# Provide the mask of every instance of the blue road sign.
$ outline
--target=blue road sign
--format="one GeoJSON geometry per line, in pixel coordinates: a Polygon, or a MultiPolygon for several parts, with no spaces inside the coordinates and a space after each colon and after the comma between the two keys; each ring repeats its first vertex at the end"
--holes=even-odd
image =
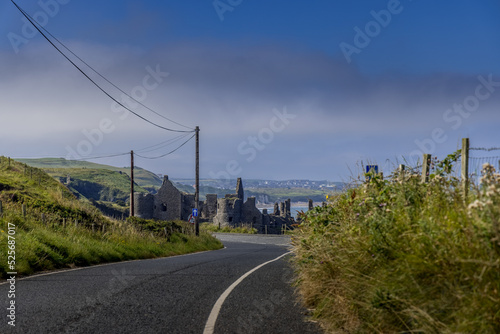
{"type": "Polygon", "coordinates": [[[192,213],[193,217],[197,217],[198,215],[198,209],[194,208],[192,211],[192,213]]]}
{"type": "Polygon", "coordinates": [[[366,168],[366,173],[375,172],[373,173],[378,174],[378,165],[367,165],[366,168]]]}

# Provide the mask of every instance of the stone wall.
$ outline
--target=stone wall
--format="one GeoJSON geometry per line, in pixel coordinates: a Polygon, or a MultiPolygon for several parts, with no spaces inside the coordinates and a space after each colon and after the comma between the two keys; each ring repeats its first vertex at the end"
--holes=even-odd
{"type": "Polygon", "coordinates": [[[147,219],[152,219],[154,210],[154,195],[135,192],[134,195],[134,210],[135,216],[140,218],[147,219]]]}

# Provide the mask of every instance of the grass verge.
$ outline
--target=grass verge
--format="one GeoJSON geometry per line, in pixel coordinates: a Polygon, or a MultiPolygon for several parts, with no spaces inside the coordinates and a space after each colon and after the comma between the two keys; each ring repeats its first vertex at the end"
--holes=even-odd
{"type": "Polygon", "coordinates": [[[500,177],[490,164],[483,169],[482,183],[465,198],[459,181],[442,170],[432,176],[430,183],[422,183],[419,175],[403,177],[396,175],[388,181],[372,175],[370,182],[332,197],[327,207],[315,209],[307,213],[292,239],[295,255],[293,262],[298,275],[297,284],[306,305],[314,310],[313,317],[319,320],[327,331],[333,333],[500,333],[500,177]]]}
{"type": "Polygon", "coordinates": [[[0,275],[6,278],[6,272],[15,271],[20,275],[27,275],[41,271],[78,266],[86,266],[101,263],[169,256],[223,248],[222,244],[208,233],[201,233],[199,237],[192,235],[189,224],[182,222],[162,222],[133,219],[118,221],[105,217],[87,201],[78,201],[67,188],[42,171],[5,158],[0,158],[0,275]],[[11,269],[8,261],[14,265],[11,269]]]}
{"type": "Polygon", "coordinates": [[[202,231],[211,232],[232,233],[254,234],[257,234],[258,230],[249,226],[231,227],[229,226],[221,227],[220,228],[218,224],[206,223],[202,223],[204,224],[200,224],[200,228],[202,231]]]}

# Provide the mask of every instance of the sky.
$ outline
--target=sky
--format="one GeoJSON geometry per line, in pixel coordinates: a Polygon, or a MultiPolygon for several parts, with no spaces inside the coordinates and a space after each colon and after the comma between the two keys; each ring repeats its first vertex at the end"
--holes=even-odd
{"type": "MultiPolygon", "coordinates": [[[[136,116],[120,107],[86,78],[30,25],[10,0],[0,3],[0,155],[16,158],[51,157],[81,159],[118,166],[130,166],[130,156],[125,154],[134,149],[136,165],[173,178],[193,178],[195,171],[195,142],[191,130],[200,126],[200,174],[202,178],[301,179],[346,181],[360,173],[362,164],[377,164],[388,175],[398,163],[416,165],[424,152],[442,158],[460,148],[461,138],[469,137],[472,147],[500,147],[500,3],[496,0],[337,0],[296,1],[232,0],[163,1],[91,0],[16,0],[17,4],[70,50],[120,89],[157,113],[153,113],[128,97],[82,63],[64,48],[65,53],[111,96],[141,117],[136,116]]],[[[474,151],[475,156],[500,155],[498,151],[474,151]]]]}

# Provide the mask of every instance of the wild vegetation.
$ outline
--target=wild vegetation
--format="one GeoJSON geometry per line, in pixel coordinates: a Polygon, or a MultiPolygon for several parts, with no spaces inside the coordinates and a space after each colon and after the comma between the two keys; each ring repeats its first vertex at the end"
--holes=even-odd
{"type": "Polygon", "coordinates": [[[472,186],[466,197],[459,179],[451,175],[451,166],[458,156],[454,153],[437,165],[429,183],[423,183],[419,175],[393,175],[388,181],[373,173],[369,182],[331,197],[325,208],[316,208],[304,215],[302,223],[293,237],[295,256],[293,260],[298,276],[297,284],[307,306],[313,309],[313,315],[330,333],[500,333],[500,176],[491,165],[485,165],[480,186],[472,186]]]}
{"type": "Polygon", "coordinates": [[[238,227],[234,227],[230,226],[221,227],[220,228],[218,224],[209,223],[205,223],[200,225],[201,230],[209,232],[231,233],[257,234],[257,229],[251,227],[251,226],[247,225],[238,227]]]}
{"type": "Polygon", "coordinates": [[[39,271],[117,261],[158,257],[221,248],[222,244],[207,233],[203,233],[198,237],[192,235],[189,225],[183,222],[158,222],[133,219],[125,221],[117,221],[105,217],[87,201],[78,200],[66,187],[39,169],[31,169],[24,164],[1,157],[0,162],[0,199],[2,206],[0,220],[0,249],[5,250],[0,252],[0,275],[4,277],[7,270],[8,231],[14,226],[15,233],[16,271],[21,275],[27,275],[39,271]]]}

